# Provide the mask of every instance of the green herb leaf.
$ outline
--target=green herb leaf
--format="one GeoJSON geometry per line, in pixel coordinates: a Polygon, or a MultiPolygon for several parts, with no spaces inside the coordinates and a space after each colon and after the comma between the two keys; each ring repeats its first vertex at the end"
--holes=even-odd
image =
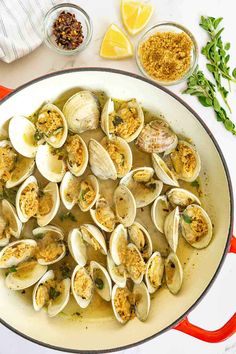
{"type": "Polygon", "coordinates": [[[68,220],[68,219],[74,222],[77,222],[77,220],[73,213],[72,212],[69,212],[65,213],[61,213],[59,216],[59,217],[61,221],[68,220]]]}
{"type": "Polygon", "coordinates": [[[212,100],[208,97],[203,96],[199,96],[198,99],[203,106],[208,107],[212,106],[212,100]]]}
{"type": "Polygon", "coordinates": [[[122,122],[123,124],[123,119],[121,117],[117,116],[115,116],[115,117],[112,121],[112,122],[115,127],[121,124],[122,122]]]}
{"type": "Polygon", "coordinates": [[[6,277],[9,273],[11,273],[17,272],[17,270],[16,266],[11,266],[13,267],[8,268],[7,272],[5,273],[6,277]]]}
{"type": "Polygon", "coordinates": [[[232,72],[232,76],[236,79],[236,67],[232,72]]]}
{"type": "Polygon", "coordinates": [[[44,237],[44,233],[39,233],[35,235],[34,234],[34,238],[37,240],[39,240],[43,238],[44,237]]]}
{"type": "Polygon", "coordinates": [[[51,287],[49,289],[49,298],[54,300],[62,293],[58,291],[54,288],[52,287],[51,287]]]}
{"type": "Polygon", "coordinates": [[[229,42],[227,42],[224,47],[226,49],[224,50],[229,50],[231,45],[229,42]]]}
{"type": "Polygon", "coordinates": [[[40,141],[43,137],[43,133],[42,133],[38,131],[36,131],[34,135],[34,139],[37,141],[40,141]]]}
{"type": "Polygon", "coordinates": [[[95,286],[100,290],[102,290],[104,287],[104,283],[102,279],[98,278],[96,278],[95,281],[95,286]]]}
{"type": "Polygon", "coordinates": [[[192,222],[192,218],[188,215],[183,213],[182,215],[183,219],[187,224],[191,224],[192,222]]]}
{"type": "Polygon", "coordinates": [[[200,187],[200,185],[198,181],[196,180],[192,182],[191,181],[191,186],[198,188],[200,187]]]}

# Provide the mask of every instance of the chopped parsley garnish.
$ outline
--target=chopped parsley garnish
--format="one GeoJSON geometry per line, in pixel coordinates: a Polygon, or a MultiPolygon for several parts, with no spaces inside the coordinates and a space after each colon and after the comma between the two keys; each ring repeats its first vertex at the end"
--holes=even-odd
{"type": "Polygon", "coordinates": [[[91,190],[89,188],[85,188],[87,189],[81,190],[80,197],[78,197],[84,201],[87,201],[85,199],[85,195],[91,190]]]}
{"type": "Polygon", "coordinates": [[[192,222],[192,218],[188,215],[183,213],[182,215],[183,219],[187,224],[191,224],[192,222]]]}
{"type": "Polygon", "coordinates": [[[17,268],[14,266],[11,267],[7,269],[9,270],[5,273],[6,277],[9,273],[13,273],[17,272],[17,268]]]}
{"type": "Polygon", "coordinates": [[[122,122],[123,124],[123,119],[121,117],[117,116],[116,115],[112,122],[115,127],[121,124],[122,122]]]}
{"type": "Polygon", "coordinates": [[[191,186],[198,188],[200,187],[200,185],[198,181],[196,180],[192,182],[191,181],[191,186]]]}
{"type": "Polygon", "coordinates": [[[36,131],[34,135],[34,139],[37,141],[39,141],[43,138],[43,134],[41,133],[42,132],[36,131]]]}
{"type": "Polygon", "coordinates": [[[63,278],[66,278],[70,277],[70,273],[71,271],[70,267],[64,264],[60,267],[61,273],[63,278]]]}
{"type": "Polygon", "coordinates": [[[49,295],[50,299],[51,299],[55,300],[61,293],[61,292],[56,290],[55,288],[51,287],[50,287],[49,291],[49,295]]]}
{"type": "Polygon", "coordinates": [[[66,213],[61,213],[59,217],[61,221],[68,220],[68,219],[74,222],[77,222],[77,220],[73,213],[72,212],[68,212],[66,213]]]}
{"type": "Polygon", "coordinates": [[[104,287],[104,283],[102,279],[98,278],[96,278],[95,281],[95,286],[100,290],[102,290],[104,287]]]}
{"type": "Polygon", "coordinates": [[[36,240],[38,240],[42,239],[44,237],[44,233],[39,233],[35,235],[34,236],[36,240]]]}
{"type": "Polygon", "coordinates": [[[154,190],[156,189],[156,184],[154,183],[150,183],[145,186],[149,189],[154,190]]]}

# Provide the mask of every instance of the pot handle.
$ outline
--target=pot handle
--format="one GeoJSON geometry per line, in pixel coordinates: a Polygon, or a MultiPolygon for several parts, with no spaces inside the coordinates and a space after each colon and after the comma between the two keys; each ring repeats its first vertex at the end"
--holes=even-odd
{"type": "MultiPolygon", "coordinates": [[[[235,333],[236,333],[236,313],[234,313],[234,315],[229,319],[227,323],[220,328],[216,330],[211,331],[203,329],[189,322],[188,318],[187,317],[185,318],[173,328],[177,330],[185,333],[191,336],[199,339],[206,342],[213,343],[217,343],[225,340],[231,336],[235,333]]],[[[232,236],[230,245],[229,250],[229,252],[234,253],[236,253],[236,237],[232,236]]]]}
{"type": "Polygon", "coordinates": [[[0,101],[6,96],[13,91],[13,90],[0,85],[0,101]]]}

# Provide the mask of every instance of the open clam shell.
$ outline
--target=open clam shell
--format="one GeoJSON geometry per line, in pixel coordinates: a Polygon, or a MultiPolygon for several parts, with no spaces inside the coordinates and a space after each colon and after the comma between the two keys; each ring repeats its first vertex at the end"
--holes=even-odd
{"type": "Polygon", "coordinates": [[[36,126],[37,131],[36,134],[43,137],[47,143],[55,148],[60,148],[65,142],[67,137],[68,131],[67,122],[62,111],[58,107],[51,103],[48,103],[42,107],[38,115],[36,126]]]}
{"type": "Polygon", "coordinates": [[[132,280],[135,284],[139,284],[142,282],[144,274],[145,274],[145,263],[140,252],[136,246],[132,243],[129,243],[127,247],[126,254],[126,256],[125,267],[128,275],[132,280]]]}
{"type": "Polygon", "coordinates": [[[152,161],[155,172],[159,179],[164,183],[168,185],[179,187],[179,184],[174,174],[169,168],[162,158],[158,155],[154,153],[152,155],[152,161]]]}
{"type": "Polygon", "coordinates": [[[124,288],[126,285],[126,281],[127,279],[124,265],[121,265],[117,266],[114,262],[111,256],[110,252],[108,252],[107,255],[107,265],[108,271],[114,283],[118,285],[119,287],[124,288]]]}
{"type": "Polygon", "coordinates": [[[89,175],[80,181],[79,192],[78,200],[78,204],[81,210],[81,211],[85,212],[91,209],[99,198],[99,184],[97,178],[93,175],[89,175]]]}
{"type": "Polygon", "coordinates": [[[36,256],[38,263],[44,265],[48,265],[53,264],[59,261],[64,257],[66,253],[66,249],[65,245],[63,241],[64,238],[63,231],[59,228],[55,226],[49,225],[44,227],[39,227],[33,230],[32,232],[34,236],[37,240],[37,249],[36,256]]]}
{"type": "Polygon", "coordinates": [[[137,318],[141,321],[146,321],[148,317],[150,309],[151,302],[150,297],[148,290],[146,286],[142,281],[140,284],[134,284],[133,291],[133,295],[135,299],[135,314],[137,318]]]}
{"type": "Polygon", "coordinates": [[[144,226],[137,222],[134,222],[129,228],[128,226],[128,231],[129,237],[131,242],[135,244],[144,259],[148,259],[151,256],[153,248],[152,241],[150,235],[144,226]]]}
{"type": "Polygon", "coordinates": [[[111,232],[113,231],[115,227],[116,219],[115,215],[112,209],[106,200],[106,199],[100,196],[95,205],[95,209],[90,209],[90,214],[93,220],[96,224],[98,227],[107,232],[111,232]]]}
{"type": "Polygon", "coordinates": [[[111,301],[112,283],[109,274],[105,268],[102,265],[95,261],[91,261],[90,264],[90,273],[95,285],[95,291],[106,301],[111,301]]]}
{"type": "Polygon", "coordinates": [[[94,175],[103,180],[110,179],[114,180],[117,179],[117,172],[114,164],[109,154],[103,146],[95,140],[94,139],[90,139],[88,148],[89,150],[89,159],[90,167],[94,175]]]}
{"type": "Polygon", "coordinates": [[[164,272],[164,261],[161,256],[162,255],[158,252],[154,252],[147,262],[145,276],[145,280],[149,293],[154,293],[161,285],[164,272]]]}
{"type": "Polygon", "coordinates": [[[32,260],[30,261],[31,260],[23,262],[17,266],[14,272],[10,272],[7,276],[5,280],[5,283],[6,287],[12,290],[22,290],[32,286],[33,285],[38,282],[39,279],[45,274],[47,270],[47,266],[43,265],[41,265],[37,262],[32,260]]]}
{"type": "Polygon", "coordinates": [[[71,172],[67,171],[64,176],[61,182],[60,187],[60,194],[62,202],[66,209],[71,210],[77,202],[79,194],[79,179],[72,174],[71,172]]]}
{"type": "Polygon", "coordinates": [[[67,278],[62,280],[57,284],[58,292],[59,290],[60,294],[55,300],[49,302],[48,307],[48,316],[50,317],[54,317],[64,309],[69,301],[70,295],[70,278],[67,278]]]}
{"type": "Polygon", "coordinates": [[[68,125],[68,129],[76,133],[81,133],[85,131],[94,129],[98,128],[100,115],[99,102],[95,95],[91,91],[83,90],[85,91],[80,91],[75,94],[68,99],[63,108],[63,112],[66,118],[68,125]]]}
{"type": "Polygon", "coordinates": [[[102,254],[106,255],[107,253],[107,248],[105,239],[102,233],[99,229],[99,228],[94,225],[90,224],[84,224],[80,226],[80,230],[82,234],[84,241],[85,241],[93,247],[96,251],[100,251],[102,254]]]}
{"type": "Polygon", "coordinates": [[[71,285],[72,293],[76,301],[81,308],[86,308],[90,303],[91,302],[94,290],[94,284],[92,279],[89,273],[86,269],[86,268],[82,267],[79,265],[77,265],[74,270],[72,276],[71,281],[71,285]]]}
{"type": "Polygon", "coordinates": [[[193,203],[201,205],[201,203],[198,197],[194,194],[185,189],[179,188],[173,188],[166,193],[169,202],[170,202],[172,206],[179,206],[180,208],[184,208],[193,203]]]}
{"type": "Polygon", "coordinates": [[[141,107],[135,99],[130,100],[121,104],[120,108],[116,112],[115,109],[113,100],[110,97],[105,104],[101,116],[101,127],[105,133],[109,138],[115,136],[121,137],[128,142],[130,142],[137,138],[141,131],[143,127],[144,121],[144,115],[141,107]]]}
{"type": "Polygon", "coordinates": [[[87,250],[85,242],[84,242],[82,234],[79,228],[75,228],[71,230],[68,235],[68,247],[71,254],[75,261],[82,267],[86,265],[87,261],[87,250]]]}
{"type": "Polygon", "coordinates": [[[14,206],[5,199],[4,198],[1,202],[0,215],[0,247],[4,247],[8,244],[11,237],[12,235],[16,238],[20,237],[21,230],[22,228],[22,224],[18,217],[15,209],[14,206]]]}
{"type": "Polygon", "coordinates": [[[115,166],[117,173],[117,177],[120,178],[124,177],[131,169],[132,167],[132,162],[133,158],[132,156],[132,152],[128,143],[123,139],[119,137],[115,137],[111,138],[104,137],[101,142],[101,144],[106,150],[110,156],[115,166]]]}
{"type": "Polygon", "coordinates": [[[120,185],[115,189],[114,194],[114,202],[117,220],[121,223],[126,227],[131,226],[133,223],[135,219],[136,215],[136,203],[133,195],[128,188],[124,185],[120,185]]]}
{"type": "Polygon", "coordinates": [[[36,156],[36,164],[39,171],[43,177],[52,182],[61,182],[62,179],[66,171],[65,170],[65,164],[63,160],[57,155],[56,150],[54,150],[51,146],[46,143],[46,144],[38,146],[38,150],[36,156]]]}
{"type": "Polygon", "coordinates": [[[131,171],[125,176],[120,180],[120,184],[126,186],[130,190],[134,197],[136,202],[136,207],[139,208],[144,207],[152,203],[154,199],[158,197],[162,190],[163,186],[162,182],[153,178],[154,174],[154,170],[150,167],[140,167],[142,168],[137,168],[131,171]]]}
{"type": "Polygon", "coordinates": [[[170,247],[173,251],[174,252],[176,252],[178,244],[179,234],[179,222],[180,220],[179,209],[177,206],[175,209],[168,214],[165,220],[164,225],[164,233],[170,247]]]}
{"type": "Polygon", "coordinates": [[[24,239],[16,241],[10,243],[6,246],[0,251],[0,268],[7,268],[11,267],[16,266],[20,263],[25,261],[32,257],[36,249],[37,244],[35,240],[29,239],[24,239]]]}
{"type": "Polygon", "coordinates": [[[180,220],[181,232],[186,241],[193,247],[200,249],[207,247],[210,242],[212,238],[213,233],[211,220],[206,212],[203,208],[195,204],[193,204],[186,207],[181,216],[180,220]]]}
{"type": "Polygon", "coordinates": [[[70,172],[77,177],[82,175],[86,169],[86,168],[88,164],[88,150],[86,145],[83,139],[77,134],[73,135],[70,135],[67,140],[66,144],[67,158],[67,166],[70,172]]]}
{"type": "Polygon", "coordinates": [[[32,297],[34,310],[36,311],[40,311],[46,304],[49,299],[48,289],[47,288],[46,289],[44,284],[49,281],[54,279],[55,275],[53,270],[50,270],[46,272],[39,281],[34,287],[32,297]]]}
{"type": "Polygon", "coordinates": [[[172,252],[171,252],[165,261],[165,277],[167,286],[171,293],[176,294],[178,293],[182,285],[183,279],[183,271],[182,266],[176,254],[172,252]]]}
{"type": "Polygon", "coordinates": [[[126,260],[126,251],[128,242],[127,239],[127,231],[123,224],[118,224],[112,233],[109,242],[109,247],[111,256],[115,264],[118,266],[122,264],[125,264],[126,260]]]}
{"type": "Polygon", "coordinates": [[[132,294],[128,289],[127,287],[119,287],[116,283],[113,287],[112,292],[112,297],[111,299],[113,311],[117,321],[123,324],[127,323],[128,321],[134,317],[134,312],[133,307],[134,309],[132,298],[132,294]]]}
{"type": "Polygon", "coordinates": [[[43,195],[39,197],[39,205],[37,215],[37,222],[39,226],[44,226],[50,223],[51,221],[56,215],[60,206],[60,200],[59,191],[57,183],[51,182],[50,182],[44,187],[43,191],[43,195]]]}
{"type": "Polygon", "coordinates": [[[31,217],[35,217],[37,213],[38,209],[38,192],[39,190],[37,181],[35,177],[33,176],[29,176],[23,183],[19,188],[16,195],[16,210],[19,218],[21,222],[27,222],[31,217]]]}
{"type": "Polygon", "coordinates": [[[189,182],[193,182],[198,176],[200,172],[201,168],[201,162],[200,157],[195,147],[186,141],[180,140],[175,150],[171,152],[170,156],[172,164],[174,168],[175,172],[179,179],[189,182]]]}
{"type": "Polygon", "coordinates": [[[164,233],[164,223],[167,216],[170,212],[170,205],[165,195],[162,195],[157,198],[156,199],[153,204],[151,210],[151,217],[154,224],[158,231],[159,231],[162,233],[164,233]]]}
{"type": "Polygon", "coordinates": [[[9,131],[9,136],[11,143],[16,151],[23,156],[30,158],[31,158],[35,157],[37,150],[38,147],[35,138],[36,129],[34,125],[30,120],[23,116],[14,116],[14,117],[10,119],[8,131],[9,131]]]}

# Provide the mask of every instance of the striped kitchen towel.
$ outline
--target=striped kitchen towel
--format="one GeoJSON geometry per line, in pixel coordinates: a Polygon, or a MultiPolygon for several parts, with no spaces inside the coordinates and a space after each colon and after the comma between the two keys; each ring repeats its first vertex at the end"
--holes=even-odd
{"type": "Polygon", "coordinates": [[[9,63],[23,56],[28,54],[40,45],[43,40],[43,19],[48,10],[53,6],[61,2],[56,0],[0,0],[0,60],[9,63]]]}

